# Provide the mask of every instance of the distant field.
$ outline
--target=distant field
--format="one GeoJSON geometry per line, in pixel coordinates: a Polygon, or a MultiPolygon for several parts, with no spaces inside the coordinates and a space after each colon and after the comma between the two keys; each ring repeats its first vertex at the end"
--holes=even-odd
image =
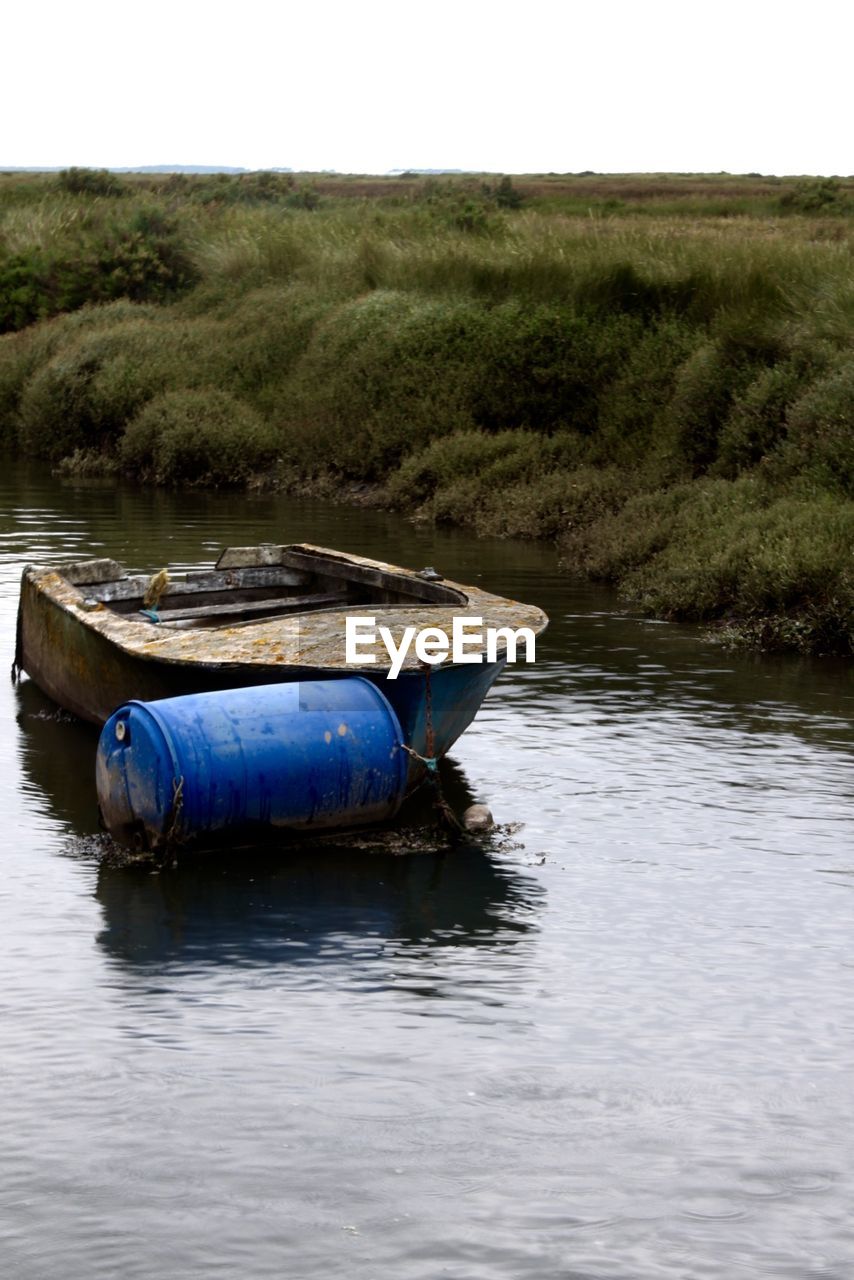
{"type": "Polygon", "coordinates": [[[425,519],[454,521],[484,532],[557,539],[569,570],[611,581],[659,615],[709,620],[735,643],[849,654],[854,650],[854,463],[852,333],[854,329],[854,179],[707,175],[560,175],[367,178],[308,174],[119,175],[73,169],[62,174],[0,174],[0,435],[9,447],[49,459],[68,473],[118,473],[159,484],[280,484],[339,495],[353,489],[425,519]]]}

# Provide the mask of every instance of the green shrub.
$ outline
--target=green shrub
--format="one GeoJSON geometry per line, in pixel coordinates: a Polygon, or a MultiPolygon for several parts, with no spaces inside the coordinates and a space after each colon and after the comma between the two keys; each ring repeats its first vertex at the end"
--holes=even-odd
{"type": "Polygon", "coordinates": [[[730,493],[709,490],[686,503],[675,524],[670,544],[648,563],[634,571],[624,583],[648,609],[676,617],[711,618],[733,611],[749,614],[793,611],[823,605],[838,614],[841,604],[850,612],[854,603],[854,577],[844,548],[854,545],[854,507],[826,497],[811,501],[784,497],[763,505],[752,505],[750,491],[733,487],[730,493]]]}
{"type": "Polygon", "coordinates": [[[476,199],[462,199],[450,205],[445,212],[445,217],[448,225],[458,230],[468,233],[482,233],[487,231],[490,224],[488,207],[476,199]]]}
{"type": "Polygon", "coordinates": [[[103,479],[117,476],[120,470],[119,460],[115,454],[105,452],[98,448],[78,448],[60,460],[55,469],[56,474],[65,478],[76,479],[103,479]]]}
{"type": "Polygon", "coordinates": [[[33,376],[47,364],[60,349],[68,347],[95,329],[104,329],[129,322],[143,327],[162,313],[155,307],[148,308],[121,301],[96,308],[88,308],[27,329],[22,332],[0,336],[0,438],[10,443],[17,442],[41,456],[48,456],[49,450],[44,450],[44,440],[39,430],[38,416],[42,409],[36,407],[31,424],[35,434],[31,436],[28,431],[22,440],[18,441],[19,409],[23,394],[33,376]]]}
{"type": "Polygon", "coordinates": [[[17,418],[20,444],[27,453],[55,461],[79,449],[102,449],[110,454],[116,445],[126,422],[155,394],[170,387],[208,382],[220,372],[217,328],[211,321],[181,321],[165,316],[156,324],[148,314],[136,315],[131,310],[104,308],[102,313],[90,312],[86,318],[95,325],[60,323],[55,347],[45,353],[47,358],[29,375],[21,390],[17,418]],[[112,325],[107,322],[114,315],[122,318],[112,325]]]}
{"type": "Polygon", "coordinates": [[[129,220],[104,223],[93,232],[82,231],[76,241],[51,248],[36,246],[0,258],[0,332],[16,331],[37,320],[120,297],[136,301],[167,301],[191,285],[195,279],[193,266],[173,222],[156,208],[136,208],[129,220]]]}
{"type": "Polygon", "coordinates": [[[567,308],[506,303],[493,307],[466,300],[438,300],[397,293],[377,291],[337,309],[314,329],[310,343],[295,372],[291,398],[281,421],[304,459],[311,453],[349,475],[379,480],[411,450],[420,448],[432,438],[471,427],[500,431],[511,427],[550,432],[566,427],[587,434],[595,432],[600,395],[617,372],[641,329],[632,317],[593,318],[575,315],[567,308]]]}
{"type": "Polygon", "coordinates": [[[71,194],[98,197],[112,197],[126,194],[127,190],[126,184],[116,175],[105,169],[93,169],[73,167],[59,172],[56,181],[59,189],[71,194]]]}
{"type": "Polygon", "coordinates": [[[770,464],[771,472],[779,478],[854,497],[854,363],[847,360],[816,381],[789,408],[786,419],[787,435],[770,464]]]}
{"type": "Polygon", "coordinates": [[[734,396],[720,432],[715,473],[732,478],[762,462],[784,437],[787,408],[803,384],[803,371],[793,360],[773,367],[761,369],[749,384],[734,396]]]}
{"type": "Polygon", "coordinates": [[[575,433],[564,433],[548,438],[536,432],[507,430],[499,433],[459,432],[437,441],[406,460],[390,480],[386,492],[391,503],[412,508],[434,520],[469,525],[479,532],[502,536],[553,538],[569,526],[583,526],[620,506],[635,486],[631,477],[614,469],[594,469],[583,465],[585,441],[575,433]]]}
{"type": "Polygon", "coordinates": [[[254,475],[269,468],[277,453],[277,440],[273,431],[248,405],[225,392],[212,388],[168,391],[156,397],[139,412],[128,425],[119,447],[121,465],[134,476],[156,482],[211,486],[242,486],[254,475]]]}
{"type": "Polygon", "coordinates": [[[231,181],[230,186],[236,200],[248,203],[270,203],[283,199],[293,191],[295,180],[292,174],[284,174],[267,171],[258,171],[253,173],[238,175],[231,181]]]}
{"type": "Polygon", "coordinates": [[[563,562],[575,571],[601,581],[619,583],[632,571],[669,545],[682,508],[691,501],[696,485],[683,483],[669,488],[635,493],[616,509],[600,513],[595,520],[579,523],[568,523],[560,534],[558,542],[563,562]]]}
{"type": "Polygon", "coordinates": [[[746,649],[766,653],[793,651],[820,656],[850,657],[854,651],[854,627],[850,603],[841,598],[837,600],[811,602],[796,610],[784,613],[755,613],[739,618],[730,618],[722,622],[711,634],[726,649],[746,649]]]}
{"type": "Polygon", "coordinates": [[[598,429],[591,441],[590,460],[607,465],[615,464],[650,474],[653,480],[668,479],[684,470],[681,458],[677,459],[668,448],[671,442],[666,423],[668,405],[673,395],[678,372],[697,345],[697,333],[682,320],[664,317],[645,327],[632,342],[612,381],[603,387],[598,400],[598,429]]]}
{"type": "Polygon", "coordinates": [[[701,480],[662,491],[631,496],[617,510],[579,530],[570,530],[560,541],[565,563],[580,571],[618,584],[624,594],[652,614],[686,620],[726,620],[725,640],[767,648],[797,648],[807,652],[850,654],[854,648],[854,581],[849,552],[854,538],[854,505],[829,495],[776,497],[754,478],[735,481],[701,480]]]}
{"type": "Polygon", "coordinates": [[[524,196],[514,187],[511,177],[504,175],[492,192],[492,197],[499,208],[514,210],[521,208],[524,203],[524,196]]]}
{"type": "Polygon", "coordinates": [[[618,468],[581,466],[574,469],[559,468],[519,484],[509,484],[489,498],[490,517],[476,526],[488,532],[502,536],[518,536],[557,539],[568,530],[579,531],[593,527],[600,521],[624,506],[636,488],[638,478],[618,468]]]}
{"type": "Polygon", "coordinates": [[[457,432],[435,441],[407,458],[389,480],[387,491],[393,503],[406,506],[419,505],[457,480],[493,474],[493,469],[509,462],[512,478],[517,481],[533,470],[538,472],[553,459],[555,449],[549,450],[548,443],[536,434],[523,431],[505,431],[493,435],[480,431],[457,432]]]}
{"type": "Polygon", "coordinates": [[[18,334],[10,334],[0,337],[0,445],[6,446],[17,443],[18,406],[25,385],[39,361],[39,353],[36,349],[33,330],[18,334]]]}
{"type": "Polygon", "coordinates": [[[483,313],[479,351],[472,354],[477,376],[471,392],[471,414],[477,425],[494,430],[516,426],[548,432],[564,426],[588,433],[596,431],[600,401],[611,381],[615,377],[642,331],[640,323],[623,314],[600,318],[575,314],[571,308],[554,305],[526,306],[517,302],[506,302],[483,313]]]}
{"type": "Polygon", "coordinates": [[[486,233],[491,227],[490,213],[495,206],[493,191],[484,183],[479,192],[469,186],[462,187],[454,183],[430,178],[426,180],[421,189],[421,199],[437,223],[453,230],[465,233],[486,233]]]}
{"type": "Polygon", "coordinates": [[[315,187],[311,184],[305,184],[289,192],[285,199],[286,207],[312,212],[318,208],[321,202],[321,198],[315,187]]]}
{"type": "Polygon", "coordinates": [[[98,338],[71,345],[34,373],[21,393],[19,413],[19,439],[25,451],[32,455],[56,461],[77,449],[105,448],[109,452],[121,423],[103,419],[93,385],[104,356],[104,344],[98,338]]]}
{"type": "Polygon", "coordinates": [[[294,190],[297,181],[293,174],[268,171],[258,171],[244,174],[215,174],[193,179],[187,194],[191,201],[202,206],[260,206],[283,203],[294,190]]]}
{"type": "Polygon", "coordinates": [[[467,303],[430,300],[380,290],[334,309],[314,330],[308,348],[296,368],[279,419],[299,462],[311,470],[333,468],[348,476],[382,480],[410,449],[421,447],[433,436],[471,425],[469,384],[478,371],[473,359],[481,317],[478,308],[467,303]]]}
{"type": "Polygon", "coordinates": [[[718,455],[720,431],[729,414],[734,398],[748,386],[755,376],[756,366],[749,357],[724,340],[716,339],[702,343],[689,357],[677,372],[672,396],[667,407],[666,417],[676,453],[693,475],[700,475],[711,467],[718,455]]]}
{"type": "Polygon", "coordinates": [[[798,182],[794,188],[780,197],[778,206],[785,211],[811,214],[820,213],[836,213],[844,210],[848,202],[838,180],[831,178],[815,178],[798,182]]]}
{"type": "Polygon", "coordinates": [[[40,282],[48,269],[39,252],[31,250],[25,253],[0,257],[0,334],[19,330],[29,325],[43,314],[45,290],[40,282]]]}
{"type": "Polygon", "coordinates": [[[484,200],[501,209],[514,210],[521,208],[524,203],[524,197],[514,186],[511,178],[505,174],[498,183],[483,182],[479,191],[484,200]]]}
{"type": "Polygon", "coordinates": [[[270,285],[254,290],[239,299],[223,320],[221,336],[217,340],[223,380],[231,391],[250,402],[264,414],[278,416],[289,395],[289,384],[292,372],[310,344],[315,328],[329,310],[329,302],[315,289],[295,284],[286,286],[270,285]]]}

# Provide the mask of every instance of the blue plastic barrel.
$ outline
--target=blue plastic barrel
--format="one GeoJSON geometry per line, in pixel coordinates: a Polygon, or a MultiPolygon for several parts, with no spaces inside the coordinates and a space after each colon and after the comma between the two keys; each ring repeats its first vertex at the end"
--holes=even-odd
{"type": "Polygon", "coordinates": [[[106,828],[117,839],[134,847],[155,849],[169,843],[247,832],[259,834],[272,828],[321,829],[373,823],[393,817],[403,799],[409,765],[397,716],[381,690],[362,677],[216,691],[149,702],[130,702],[118,709],[105,724],[98,746],[96,776],[99,803],[106,828]]]}

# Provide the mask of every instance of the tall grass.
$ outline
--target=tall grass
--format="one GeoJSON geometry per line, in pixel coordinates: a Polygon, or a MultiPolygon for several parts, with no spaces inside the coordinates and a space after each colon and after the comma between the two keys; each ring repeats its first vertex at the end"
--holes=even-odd
{"type": "Polygon", "coordinates": [[[245,179],[131,178],[103,195],[50,179],[0,179],[0,309],[12,331],[0,339],[0,440],[75,471],[101,467],[157,483],[247,483],[258,473],[332,484],[367,480],[400,509],[494,533],[559,539],[569,567],[616,582],[651,609],[681,617],[721,618],[752,643],[851,652],[854,596],[846,550],[854,476],[851,341],[854,324],[854,262],[850,187],[720,178],[673,180],[578,178],[521,180],[502,204],[495,181],[356,180],[250,175],[245,179]]]}

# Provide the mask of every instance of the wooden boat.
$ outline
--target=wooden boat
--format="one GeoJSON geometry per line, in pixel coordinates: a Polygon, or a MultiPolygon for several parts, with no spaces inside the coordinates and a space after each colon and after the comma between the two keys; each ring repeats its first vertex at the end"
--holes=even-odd
{"type": "Polygon", "coordinates": [[[170,576],[129,574],[116,562],[106,558],[23,570],[15,663],[62,707],[100,725],[124,702],[269,683],[363,675],[380,686],[398,715],[406,742],[419,756],[441,757],[471,722],[486,694],[507,661],[506,637],[489,657],[473,631],[528,628],[536,637],[548,621],[540,609],[445,580],[430,569],[418,572],[305,544],[226,549],[211,569],[170,576]],[[454,616],[470,619],[467,662],[446,661],[428,668],[410,648],[397,679],[389,678],[391,664],[385,645],[360,651],[377,660],[347,663],[344,631],[348,615],[373,616],[400,644],[405,628],[438,628],[451,636],[454,616]]]}

